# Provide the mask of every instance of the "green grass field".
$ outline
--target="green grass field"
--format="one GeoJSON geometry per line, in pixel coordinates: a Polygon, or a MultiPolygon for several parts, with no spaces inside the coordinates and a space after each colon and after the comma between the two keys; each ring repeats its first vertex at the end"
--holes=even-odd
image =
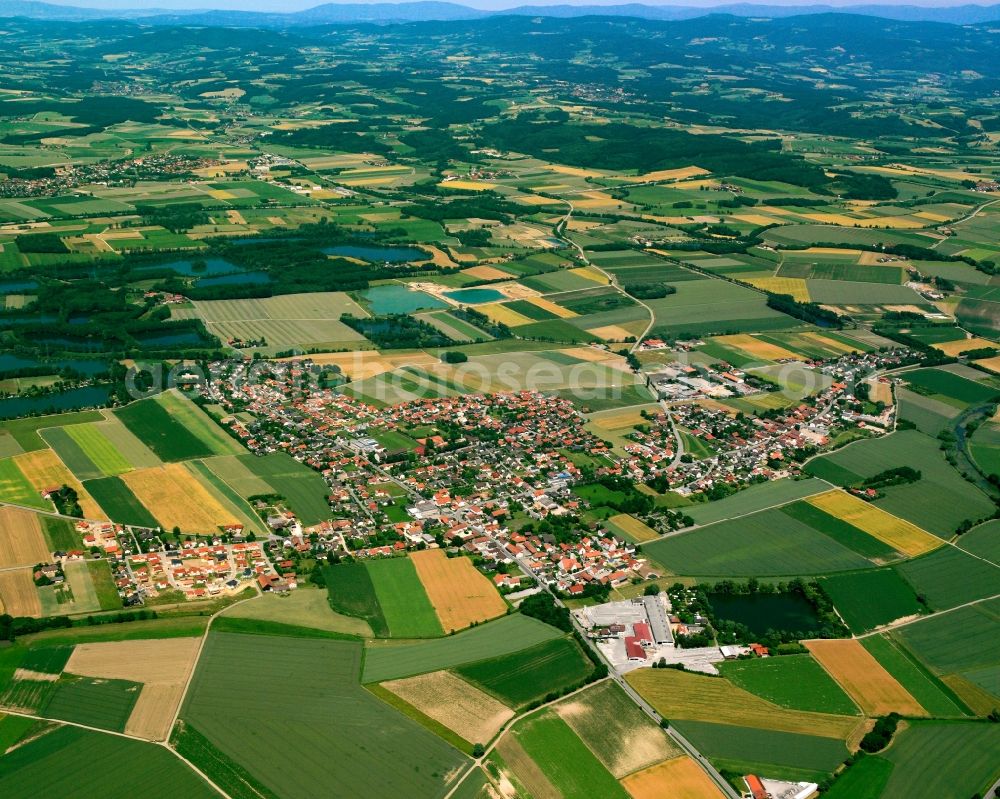
{"type": "Polygon", "coordinates": [[[921,479],[914,483],[885,488],[885,497],[874,501],[876,506],[916,524],[930,533],[946,538],[952,535],[957,525],[967,518],[976,519],[993,514],[993,504],[980,490],[965,480],[946,460],[936,440],[916,430],[903,430],[884,437],[857,441],[831,454],[810,461],[805,467],[807,472],[839,485],[849,485],[905,463],[921,472],[921,479]],[[950,498],[948,502],[941,502],[942,495],[950,498]]]}
{"type": "MultiPolygon", "coordinates": [[[[274,493],[281,494],[303,525],[311,525],[332,517],[327,499],[329,488],[319,473],[300,463],[285,453],[272,453],[262,457],[248,454],[238,456],[238,462],[272,488],[274,493]]],[[[258,492],[252,492],[244,496],[251,496],[258,492]]],[[[233,486],[241,494],[239,487],[233,486]]]]}
{"type": "Polygon", "coordinates": [[[1000,748],[1000,725],[970,722],[936,722],[914,721],[898,735],[890,748],[880,755],[894,765],[882,799],[901,799],[918,796],[942,796],[969,797],[990,787],[1000,774],[1000,760],[996,757],[1000,748]]]}
{"type": "Polygon", "coordinates": [[[544,711],[517,724],[510,733],[534,762],[564,799],[591,799],[597,795],[605,799],[627,799],[628,794],[585,744],[580,740],[569,726],[552,711],[544,711]]]}
{"type": "Polygon", "coordinates": [[[64,675],[58,682],[44,709],[44,715],[49,717],[114,731],[122,732],[138,697],[141,687],[138,683],[122,680],[110,680],[64,675]]]}
{"type": "Polygon", "coordinates": [[[73,522],[66,519],[43,516],[39,516],[46,541],[51,552],[66,551],[80,548],[82,543],[80,535],[76,532],[73,522]]]}
{"type": "Polygon", "coordinates": [[[792,502],[828,490],[829,486],[817,480],[776,480],[752,486],[718,501],[691,505],[686,512],[700,525],[709,524],[792,502]]]}
{"type": "Polygon", "coordinates": [[[782,512],[822,533],[864,557],[881,562],[898,559],[901,555],[885,543],[848,523],[805,501],[798,501],[782,507],[782,512]]]}
{"type": "Polygon", "coordinates": [[[846,715],[858,714],[858,709],[843,690],[809,654],[802,654],[762,659],[726,661],[719,664],[720,673],[736,685],[748,691],[783,707],[792,709],[846,715]]]}
{"type": "Polygon", "coordinates": [[[911,386],[936,397],[950,404],[962,407],[991,401],[1000,395],[1000,390],[970,380],[950,372],[939,369],[920,369],[906,372],[903,377],[911,386]]]}
{"type": "Polygon", "coordinates": [[[739,761],[757,766],[753,773],[767,773],[768,766],[782,766],[828,773],[833,771],[847,756],[848,752],[844,742],[838,739],[703,722],[685,720],[671,723],[711,760],[739,761]]]}
{"type": "MultiPolygon", "coordinates": [[[[924,597],[933,610],[943,610],[1000,592],[1000,568],[953,547],[946,546],[924,556],[896,566],[897,571],[911,584],[916,592],[924,597]]],[[[959,547],[964,543],[960,538],[959,547]]]]}
{"type": "Polygon", "coordinates": [[[870,565],[864,558],[814,529],[789,517],[777,508],[714,524],[644,545],[644,553],[676,574],[695,576],[774,576],[808,574],[820,574],[864,568],[870,565]]]}
{"type": "Polygon", "coordinates": [[[21,505],[42,510],[52,510],[52,505],[48,500],[43,500],[39,493],[26,478],[14,460],[9,458],[0,460],[0,501],[21,505]]]}
{"type": "Polygon", "coordinates": [[[68,425],[101,421],[104,417],[97,411],[81,411],[69,413],[45,416],[31,417],[0,422],[0,433],[8,435],[25,451],[33,451],[47,448],[47,444],[38,434],[39,429],[56,428],[68,425]]]}
{"type": "Polygon", "coordinates": [[[64,726],[22,746],[0,759],[0,795],[13,797],[38,795],[42,785],[47,796],[100,796],[109,799],[131,799],[138,795],[151,799],[173,799],[179,795],[190,799],[215,799],[219,795],[192,770],[165,748],[122,737],[108,735],[73,727],[64,726]],[[123,774],[123,763],[128,767],[123,774]]]}
{"type": "Polygon", "coordinates": [[[103,435],[100,428],[94,425],[75,425],[63,428],[104,475],[117,475],[131,470],[132,464],[121,454],[110,440],[103,435]]]}
{"type": "Polygon", "coordinates": [[[91,459],[78,442],[69,432],[70,428],[54,428],[45,430],[41,435],[72,473],[81,481],[95,479],[105,476],[105,472],[91,459]]]}
{"type": "Polygon", "coordinates": [[[891,638],[884,635],[876,635],[862,639],[862,645],[929,713],[935,716],[962,716],[965,712],[951,692],[935,677],[891,638]]]}
{"type": "Polygon", "coordinates": [[[112,521],[152,528],[159,527],[159,523],[139,501],[124,482],[119,477],[111,476],[98,479],[85,481],[84,486],[94,499],[108,515],[112,521]]]}
{"type": "Polygon", "coordinates": [[[893,764],[881,757],[866,756],[859,759],[837,778],[831,789],[824,794],[825,799],[881,799],[883,792],[893,770],[893,764]]]}
{"type": "Polygon", "coordinates": [[[115,610],[122,608],[122,600],[118,593],[108,561],[102,560],[87,561],[87,566],[101,610],[115,610]]]}
{"type": "Polygon", "coordinates": [[[160,458],[168,462],[215,455],[240,454],[246,452],[193,403],[172,392],[167,392],[150,399],[145,399],[116,410],[115,414],[127,427],[134,434],[160,458]]]}
{"type": "Polygon", "coordinates": [[[460,752],[364,690],[357,682],[362,652],[360,644],[341,641],[212,633],[206,643],[181,714],[217,749],[283,799],[302,799],[315,796],[317,784],[334,796],[382,796],[441,797],[449,791],[447,779],[464,760],[460,752]],[[281,719],[280,724],[261,724],[266,719],[281,719]]]}
{"type": "Polygon", "coordinates": [[[411,560],[404,557],[365,561],[379,606],[386,621],[391,636],[401,638],[420,638],[442,636],[444,632],[411,560]]]}
{"type": "Polygon", "coordinates": [[[455,670],[459,675],[482,688],[510,707],[518,708],[581,682],[592,671],[592,665],[575,642],[561,637],[521,651],[459,667],[455,670]]]}
{"type": "Polygon", "coordinates": [[[369,571],[362,562],[338,564],[324,569],[324,574],[330,606],[335,612],[365,620],[376,637],[389,637],[389,628],[375,592],[374,585],[369,571]]]}
{"type": "Polygon", "coordinates": [[[830,576],[821,578],[821,584],[833,602],[837,610],[854,633],[861,633],[903,617],[926,612],[926,608],[920,604],[913,590],[892,568],[830,576]]]}
{"type": "Polygon", "coordinates": [[[900,629],[894,633],[923,662],[940,674],[959,672],[980,668],[990,667],[1000,662],[1000,598],[976,605],[955,610],[945,615],[931,617],[900,629]]]}
{"type": "Polygon", "coordinates": [[[363,681],[367,683],[401,678],[475,662],[516,652],[563,635],[557,629],[535,619],[517,613],[444,638],[412,643],[379,642],[369,643],[365,652],[363,681]]]}

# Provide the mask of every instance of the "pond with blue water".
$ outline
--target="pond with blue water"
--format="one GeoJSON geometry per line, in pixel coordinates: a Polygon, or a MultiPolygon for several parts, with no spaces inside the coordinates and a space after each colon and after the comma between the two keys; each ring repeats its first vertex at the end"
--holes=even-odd
{"type": "Polygon", "coordinates": [[[396,284],[373,287],[359,293],[370,306],[372,312],[377,315],[399,313],[409,313],[423,309],[433,309],[447,307],[446,303],[424,292],[409,289],[405,286],[396,284]]]}
{"type": "Polygon", "coordinates": [[[111,390],[110,385],[88,386],[69,390],[64,392],[34,397],[13,397],[0,399],[0,419],[10,419],[36,413],[40,414],[72,410],[77,408],[102,406],[106,404],[111,390]]]}
{"type": "Polygon", "coordinates": [[[355,245],[339,245],[322,249],[324,254],[358,259],[376,263],[402,263],[426,260],[430,257],[428,253],[420,249],[412,247],[386,247],[355,245]]]}
{"type": "Polygon", "coordinates": [[[445,296],[457,302],[465,304],[477,304],[500,301],[504,299],[505,295],[495,289],[485,288],[469,288],[445,292],[445,296]]]}

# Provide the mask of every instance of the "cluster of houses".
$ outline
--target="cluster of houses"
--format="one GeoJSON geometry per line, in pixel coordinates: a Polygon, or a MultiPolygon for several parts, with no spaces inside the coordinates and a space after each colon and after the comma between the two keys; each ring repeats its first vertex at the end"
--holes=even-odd
{"type": "Polygon", "coordinates": [[[125,560],[130,574],[138,587],[146,597],[153,598],[170,591],[182,592],[186,599],[196,600],[237,593],[256,580],[261,590],[279,589],[274,584],[275,579],[284,588],[295,588],[294,578],[279,578],[259,542],[245,542],[229,544],[217,543],[210,544],[188,541],[176,548],[162,551],[139,552],[129,555],[125,560]]]}

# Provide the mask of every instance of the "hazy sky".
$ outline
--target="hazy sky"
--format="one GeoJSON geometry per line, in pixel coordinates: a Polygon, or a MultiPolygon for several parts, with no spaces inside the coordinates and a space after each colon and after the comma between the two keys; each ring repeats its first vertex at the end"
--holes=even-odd
{"type": "MultiPolygon", "coordinates": [[[[839,6],[862,5],[911,5],[929,7],[941,7],[971,4],[969,0],[618,0],[450,0],[462,5],[485,9],[499,9],[525,5],[617,5],[633,2],[643,3],[647,5],[675,5],[691,7],[707,7],[745,2],[768,5],[820,5],[839,6]]],[[[217,9],[255,11],[294,12],[324,4],[324,0],[44,0],[48,3],[81,7],[112,9],[156,8],[173,9],[217,9]]],[[[350,3],[363,2],[407,2],[407,0],[342,0],[350,3]]],[[[992,3],[977,3],[981,5],[992,5],[992,3]]]]}

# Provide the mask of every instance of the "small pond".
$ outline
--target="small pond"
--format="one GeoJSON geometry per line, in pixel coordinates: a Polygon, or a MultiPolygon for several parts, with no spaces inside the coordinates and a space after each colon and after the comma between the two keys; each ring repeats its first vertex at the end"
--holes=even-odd
{"type": "Polygon", "coordinates": [[[245,273],[240,273],[201,278],[195,281],[195,287],[202,288],[221,285],[242,285],[246,284],[255,285],[262,285],[270,282],[271,278],[269,274],[265,272],[247,272],[245,273]]]}
{"type": "Polygon", "coordinates": [[[454,291],[445,292],[445,296],[457,302],[465,304],[476,304],[492,302],[503,300],[506,296],[496,289],[484,288],[468,288],[454,291]]]}

